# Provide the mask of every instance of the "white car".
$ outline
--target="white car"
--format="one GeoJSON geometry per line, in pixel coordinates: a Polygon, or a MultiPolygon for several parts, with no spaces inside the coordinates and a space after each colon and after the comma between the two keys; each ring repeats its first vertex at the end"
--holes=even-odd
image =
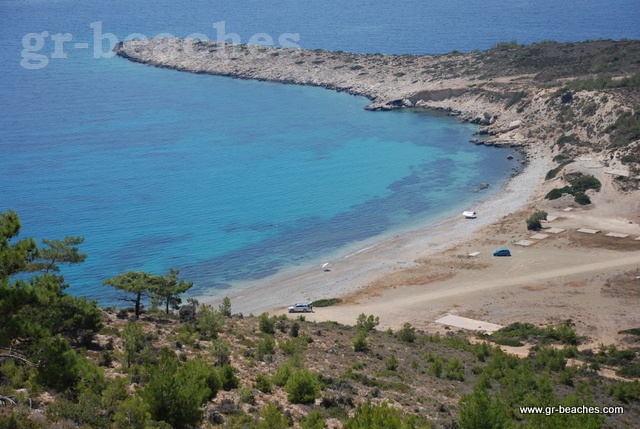
{"type": "Polygon", "coordinates": [[[313,309],[311,303],[301,303],[288,307],[288,311],[289,313],[300,312],[313,312],[313,309]]]}

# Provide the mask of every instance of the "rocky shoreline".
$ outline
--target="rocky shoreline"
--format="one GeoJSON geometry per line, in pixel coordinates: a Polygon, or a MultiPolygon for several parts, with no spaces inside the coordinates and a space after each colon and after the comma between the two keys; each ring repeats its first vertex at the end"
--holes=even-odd
{"type": "Polygon", "coordinates": [[[617,119],[620,112],[634,107],[622,93],[606,96],[600,91],[580,91],[568,106],[563,100],[563,86],[572,79],[588,78],[593,75],[586,66],[604,55],[630,56],[630,61],[619,62],[615,75],[623,77],[640,69],[633,56],[640,54],[640,41],[602,41],[575,43],[545,43],[528,46],[506,44],[481,52],[434,55],[399,55],[365,54],[246,45],[234,45],[217,42],[188,39],[151,39],[119,43],[114,49],[117,55],[135,62],[182,71],[290,84],[311,85],[369,98],[373,102],[365,109],[379,111],[406,108],[421,108],[442,111],[461,120],[482,125],[478,133],[482,138],[472,142],[486,145],[526,147],[541,145],[550,149],[562,135],[573,133],[581,144],[568,148],[579,154],[601,150],[609,140],[607,127],[617,119]]]}

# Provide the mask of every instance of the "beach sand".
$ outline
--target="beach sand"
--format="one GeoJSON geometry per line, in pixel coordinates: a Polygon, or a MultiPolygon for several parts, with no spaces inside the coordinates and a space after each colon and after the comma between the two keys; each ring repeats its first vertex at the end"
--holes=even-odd
{"type": "MultiPolygon", "coordinates": [[[[465,219],[460,212],[453,217],[435,224],[431,222],[420,227],[388,238],[376,238],[342,250],[327,258],[308,265],[287,270],[266,278],[234,285],[230,296],[235,312],[259,314],[264,311],[277,311],[296,302],[313,301],[319,299],[351,295],[371,284],[375,279],[399,268],[413,264],[416,259],[448,249],[457,244],[471,240],[480,229],[497,221],[508,214],[518,211],[529,202],[549,168],[550,160],[534,149],[531,153],[529,162],[521,172],[506,183],[501,191],[485,202],[474,208],[479,214],[477,219],[465,219]],[[323,271],[322,264],[329,262],[329,271],[323,271]]],[[[203,297],[199,297],[203,302],[220,300],[203,297]]]]}
{"type": "MultiPolygon", "coordinates": [[[[328,260],[330,271],[323,271],[321,261],[313,265],[282,272],[271,277],[238,285],[230,296],[234,312],[285,314],[287,306],[303,301],[341,297],[343,302],[332,307],[318,308],[304,318],[317,322],[330,320],[353,325],[359,313],[372,314],[380,318],[380,329],[398,329],[406,322],[426,332],[446,332],[448,327],[435,323],[435,319],[452,314],[504,325],[518,321],[547,325],[570,320],[587,340],[581,347],[587,348],[624,341],[621,330],[640,326],[640,315],[637,311],[640,295],[640,241],[633,239],[640,235],[640,202],[634,193],[620,194],[606,175],[590,167],[589,172],[603,179],[602,191],[591,195],[593,205],[580,207],[567,200],[548,201],[542,198],[557,181],[543,181],[551,161],[542,151],[530,148],[527,167],[507,183],[499,193],[474,209],[478,212],[478,219],[466,220],[460,213],[443,222],[432,224],[337,254],[328,260]],[[534,233],[526,229],[525,220],[534,209],[545,210],[557,219],[543,225],[545,229],[557,228],[565,231],[555,234],[547,231],[547,238],[538,240],[530,238],[534,233]],[[492,250],[508,246],[512,252],[511,258],[493,258],[492,250]],[[601,229],[601,233],[594,235],[578,233],[579,228],[601,229]],[[626,239],[604,236],[609,231],[630,234],[626,239]],[[520,247],[513,244],[525,238],[534,242],[530,247],[520,247]],[[472,252],[481,252],[475,257],[468,257],[472,252]],[[570,205],[573,211],[563,211],[570,205]]],[[[217,304],[221,297],[202,299],[217,304]]],[[[573,168],[579,170],[584,167],[578,162],[573,168]]]]}

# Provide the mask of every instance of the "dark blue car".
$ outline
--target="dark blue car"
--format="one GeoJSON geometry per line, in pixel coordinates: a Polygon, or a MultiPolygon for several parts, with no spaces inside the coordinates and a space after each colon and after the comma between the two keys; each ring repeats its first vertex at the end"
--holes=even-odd
{"type": "Polygon", "coordinates": [[[506,248],[501,248],[503,249],[499,249],[493,252],[493,256],[511,256],[510,250],[506,248]]]}

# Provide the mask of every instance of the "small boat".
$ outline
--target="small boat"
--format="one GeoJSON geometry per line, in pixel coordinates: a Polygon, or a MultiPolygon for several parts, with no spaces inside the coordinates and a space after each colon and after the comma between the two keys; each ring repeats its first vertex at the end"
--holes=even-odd
{"type": "Polygon", "coordinates": [[[463,211],[463,216],[468,219],[473,219],[477,218],[477,212],[473,211],[465,211],[464,213],[463,211]]]}

